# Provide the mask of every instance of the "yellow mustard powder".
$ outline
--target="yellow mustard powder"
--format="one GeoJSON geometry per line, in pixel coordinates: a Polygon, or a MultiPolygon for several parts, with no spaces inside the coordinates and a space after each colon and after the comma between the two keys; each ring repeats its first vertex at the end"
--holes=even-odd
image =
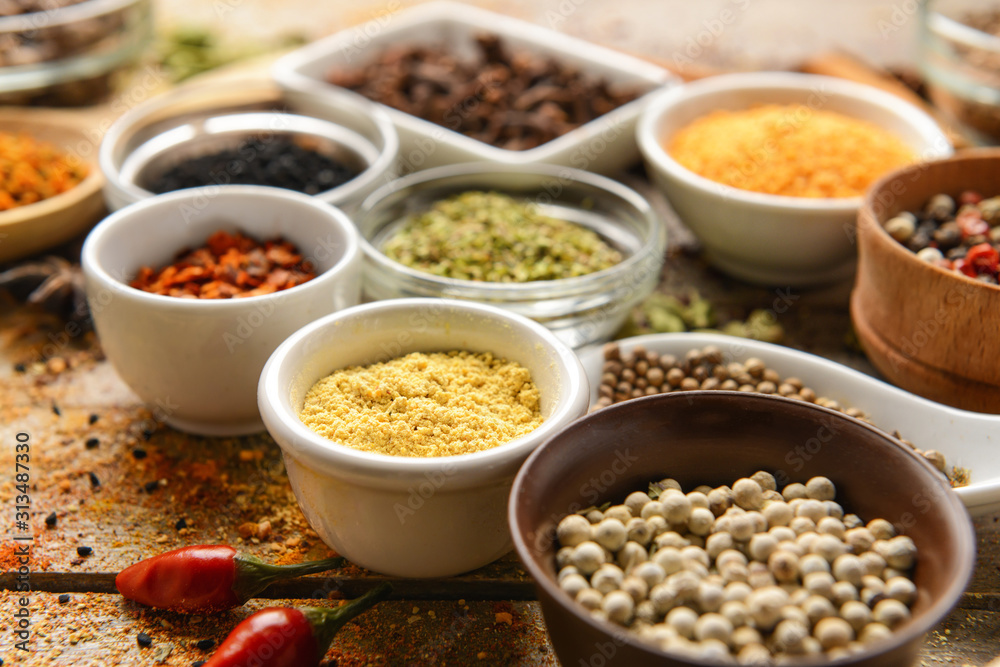
{"type": "Polygon", "coordinates": [[[829,111],[812,109],[804,105],[765,105],[740,111],[718,110],[699,118],[676,133],[665,146],[669,154],[684,167],[704,177],[736,188],[770,194],[814,198],[837,198],[861,195],[877,178],[891,170],[914,161],[915,155],[901,140],[876,125],[829,111]]]}
{"type": "Polygon", "coordinates": [[[299,417],[308,427],[326,438],[363,451],[395,456],[418,457],[450,456],[487,450],[529,433],[542,423],[539,395],[528,370],[516,363],[485,353],[453,351],[441,353],[414,353],[382,363],[339,370],[318,381],[307,394],[299,417]]]}

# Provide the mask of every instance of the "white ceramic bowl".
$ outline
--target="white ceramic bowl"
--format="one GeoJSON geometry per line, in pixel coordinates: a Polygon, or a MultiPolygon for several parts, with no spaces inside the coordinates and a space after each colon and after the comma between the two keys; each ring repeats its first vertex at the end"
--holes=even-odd
{"type": "Polygon", "coordinates": [[[233,435],[264,430],[257,408],[256,387],[261,370],[273,350],[295,330],[322,316],[359,303],[361,254],[355,226],[341,211],[314,198],[282,189],[253,186],[215,186],[159,195],[121,209],[101,222],[85,240],[81,260],[86,279],[88,301],[102,348],[120,376],[150,408],[156,418],[184,431],[208,435],[233,435]],[[320,274],[310,282],[273,294],[233,299],[185,299],[147,293],[127,285],[142,266],[163,267],[171,262],[179,250],[200,246],[218,229],[240,230],[260,240],[280,236],[294,243],[320,274]]]}
{"type": "Polygon", "coordinates": [[[316,195],[317,199],[348,211],[384,182],[394,178],[399,145],[397,135],[387,115],[380,107],[349,91],[332,90],[327,104],[299,106],[268,81],[249,80],[224,83],[211,82],[187,85],[175,91],[152,98],[123,114],[106,132],[100,146],[99,163],[106,180],[104,196],[111,211],[154,195],[141,184],[140,172],[152,161],[169,162],[168,155],[192,156],[205,154],[212,150],[237,145],[239,136],[252,134],[264,141],[271,136],[310,136],[337,157],[359,167],[360,173],[345,183],[316,195]]]}
{"type": "Polygon", "coordinates": [[[360,566],[392,576],[437,577],[456,575],[487,564],[512,548],[505,510],[512,481],[524,460],[545,439],[587,411],[589,388],[583,369],[573,352],[540,324],[492,306],[445,299],[399,299],[362,305],[321,319],[296,332],[275,351],[260,377],[259,407],[266,426],[282,450],[291,486],[310,525],[330,547],[360,566]],[[456,350],[494,353],[527,367],[540,393],[544,424],[527,435],[490,450],[450,457],[406,458],[362,452],[322,437],[303,424],[297,415],[313,383],[340,368],[384,361],[416,351],[430,352],[456,350]]]}
{"type": "MultiPolygon", "coordinates": [[[[324,81],[333,68],[360,66],[388,47],[404,44],[434,44],[444,42],[461,53],[473,55],[473,37],[481,31],[498,35],[512,51],[526,51],[557,60],[616,86],[635,87],[645,94],[664,85],[679,84],[680,78],[650,62],[514,18],[456,2],[432,2],[378,18],[363,25],[352,27],[297,50],[278,61],[273,70],[274,78],[299,108],[317,112],[336,104],[335,92],[343,90],[324,81]]],[[[400,165],[402,173],[459,162],[486,161],[507,164],[553,163],[603,173],[613,172],[639,159],[634,136],[635,123],[647,99],[645,95],[564,135],[532,149],[517,151],[495,147],[399,110],[384,106],[400,136],[400,165]]]]}
{"type": "MultiPolygon", "coordinates": [[[[714,345],[721,349],[727,362],[756,357],[785,377],[796,376],[822,396],[834,399],[844,406],[858,408],[866,413],[875,426],[889,433],[897,431],[921,450],[935,449],[944,454],[948,465],[969,468],[971,477],[970,485],[954,489],[973,516],[992,514],[1000,510],[1000,458],[996,454],[1000,436],[1000,415],[989,415],[952,408],[917,396],[833,361],[783,346],[717,334],[679,333],[639,336],[618,341],[624,353],[629,353],[638,345],[661,354],[672,354],[680,358],[688,351],[714,345]]],[[[603,361],[602,348],[590,347],[579,352],[591,384],[591,401],[596,403],[603,361]]],[[[794,468],[808,452],[791,452],[787,463],[794,468]]]]}
{"type": "Polygon", "coordinates": [[[951,155],[953,147],[934,121],[925,113],[897,97],[868,86],[830,77],[784,72],[734,74],[711,77],[662,92],[650,101],[638,123],[637,140],[653,183],[662,190],[681,219],[701,240],[708,261],[728,274],[753,283],[784,286],[806,286],[843,280],[853,275],[855,264],[855,221],[862,197],[814,199],[766,194],[733,188],[695,174],[675,161],[662,147],[676,132],[693,121],[717,109],[740,110],[763,104],[802,105],[805,110],[826,110],[867,121],[894,133],[923,161],[951,155]]]}

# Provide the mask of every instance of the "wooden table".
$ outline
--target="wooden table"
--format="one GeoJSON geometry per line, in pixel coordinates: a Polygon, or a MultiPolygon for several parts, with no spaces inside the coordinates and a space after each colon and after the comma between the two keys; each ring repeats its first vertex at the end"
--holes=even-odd
{"type": "MultiPolygon", "coordinates": [[[[143,609],[122,599],[112,586],[115,572],[145,556],[188,544],[227,543],[274,562],[294,562],[328,555],[328,550],[308,527],[292,496],[276,444],[265,434],[240,438],[191,437],[158,424],[102,358],[92,334],[73,337],[61,346],[64,324],[0,296],[0,465],[0,499],[5,510],[0,537],[0,656],[6,665],[191,665],[211,654],[195,645],[202,639],[218,643],[239,620],[261,607],[283,604],[337,604],[330,599],[356,596],[386,578],[352,567],[276,586],[238,610],[211,617],[192,617],[143,609]],[[18,530],[15,522],[14,444],[20,432],[30,436],[30,527],[18,530]],[[18,548],[30,545],[28,607],[31,623],[28,654],[14,649],[16,614],[20,605],[18,548]],[[47,344],[65,362],[38,359],[47,344]],[[146,632],[154,642],[147,649],[136,644],[137,633],[146,632]],[[93,548],[91,555],[78,555],[83,545],[93,548]],[[55,524],[44,521],[55,512],[55,524]]],[[[514,557],[510,555],[468,576],[429,581],[394,580],[395,597],[344,628],[327,657],[330,665],[555,665],[531,582],[514,557]]],[[[972,583],[957,609],[926,638],[921,663],[984,665],[1000,653],[1000,514],[976,520],[979,557],[972,583]]],[[[711,270],[698,259],[692,239],[638,171],[619,176],[649,196],[668,222],[670,246],[660,288],[678,294],[694,288],[713,302],[722,319],[744,316],[752,308],[771,308],[776,291],[742,285],[711,270]]],[[[873,372],[864,357],[851,346],[846,284],[815,291],[783,290],[793,304],[777,318],[786,330],[786,343],[873,372]]]]}

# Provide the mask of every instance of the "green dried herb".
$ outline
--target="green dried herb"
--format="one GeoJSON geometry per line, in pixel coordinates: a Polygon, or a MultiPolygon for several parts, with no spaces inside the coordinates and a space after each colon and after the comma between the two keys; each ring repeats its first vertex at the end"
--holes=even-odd
{"type": "Polygon", "coordinates": [[[512,283],[562,279],[582,276],[609,268],[623,260],[622,255],[593,231],[577,224],[542,215],[536,205],[495,192],[470,191],[436,202],[427,212],[411,218],[386,242],[382,250],[386,256],[409,267],[438,276],[465,280],[512,283]]]}

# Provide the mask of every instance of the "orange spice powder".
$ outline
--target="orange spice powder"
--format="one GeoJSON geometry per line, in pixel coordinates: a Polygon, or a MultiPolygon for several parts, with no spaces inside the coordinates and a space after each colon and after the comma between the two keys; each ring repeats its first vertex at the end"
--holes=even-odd
{"type": "Polygon", "coordinates": [[[77,156],[61,152],[53,145],[38,141],[27,135],[18,135],[0,132],[0,211],[27,205],[52,197],[69,190],[85,179],[89,172],[88,166],[77,156]]]}
{"type": "Polygon", "coordinates": [[[900,139],[874,124],[829,111],[811,109],[803,105],[764,105],[741,111],[718,110],[696,120],[677,132],[664,146],[670,155],[685,168],[708,179],[740,189],[776,195],[815,198],[841,198],[861,195],[879,177],[891,170],[914,161],[916,156],[900,139]]]}

